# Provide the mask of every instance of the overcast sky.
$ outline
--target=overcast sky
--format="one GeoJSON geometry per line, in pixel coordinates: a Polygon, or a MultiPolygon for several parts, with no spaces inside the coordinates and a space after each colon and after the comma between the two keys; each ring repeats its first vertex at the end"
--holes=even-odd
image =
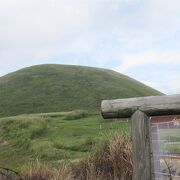
{"type": "Polygon", "coordinates": [[[27,66],[47,63],[70,64],[92,66],[108,68],[130,76],[167,94],[171,94],[180,93],[180,0],[0,0],[0,76],[27,66]]]}

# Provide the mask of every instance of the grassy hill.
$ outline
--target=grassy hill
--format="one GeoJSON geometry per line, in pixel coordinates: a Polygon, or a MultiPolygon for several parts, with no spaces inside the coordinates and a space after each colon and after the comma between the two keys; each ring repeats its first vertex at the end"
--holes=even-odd
{"type": "Polygon", "coordinates": [[[78,66],[60,65],[39,65],[22,69],[13,73],[11,73],[0,78],[0,117],[22,114],[50,112],[56,112],[69,111],[77,109],[82,109],[90,111],[100,111],[100,104],[103,99],[125,98],[139,96],[160,95],[161,93],[131,78],[119,73],[110,70],[78,66]]]}

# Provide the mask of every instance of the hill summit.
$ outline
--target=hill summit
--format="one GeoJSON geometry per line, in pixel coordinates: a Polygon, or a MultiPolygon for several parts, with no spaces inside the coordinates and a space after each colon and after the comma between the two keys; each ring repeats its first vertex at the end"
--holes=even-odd
{"type": "Polygon", "coordinates": [[[96,68],[79,66],[50,64],[48,65],[39,65],[25,68],[10,74],[0,77],[0,116],[9,116],[21,114],[66,111],[81,109],[92,111],[100,111],[100,104],[103,99],[125,98],[132,97],[156,95],[161,95],[161,93],[129,77],[111,70],[96,68]]]}

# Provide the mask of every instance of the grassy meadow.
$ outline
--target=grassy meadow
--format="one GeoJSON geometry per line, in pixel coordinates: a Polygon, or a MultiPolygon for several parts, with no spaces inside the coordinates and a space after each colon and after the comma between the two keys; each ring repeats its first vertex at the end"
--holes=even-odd
{"type": "Polygon", "coordinates": [[[38,159],[42,161],[56,166],[63,160],[77,160],[87,156],[88,152],[91,152],[97,144],[105,139],[107,135],[116,132],[130,132],[130,123],[126,121],[106,121],[102,120],[101,115],[97,113],[90,113],[86,111],[81,110],[77,110],[77,111],[54,113],[35,114],[27,115],[23,115],[11,117],[1,118],[0,121],[0,166],[16,169],[20,169],[28,162],[34,161],[38,159]]]}

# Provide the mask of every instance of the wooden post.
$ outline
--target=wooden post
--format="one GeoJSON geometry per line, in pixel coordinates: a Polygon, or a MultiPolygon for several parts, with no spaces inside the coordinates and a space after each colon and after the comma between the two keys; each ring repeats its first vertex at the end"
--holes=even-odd
{"type": "Polygon", "coordinates": [[[150,129],[149,117],[144,113],[138,110],[132,115],[132,137],[133,157],[133,180],[150,180],[152,179],[151,172],[151,156],[150,137],[150,129]]]}

